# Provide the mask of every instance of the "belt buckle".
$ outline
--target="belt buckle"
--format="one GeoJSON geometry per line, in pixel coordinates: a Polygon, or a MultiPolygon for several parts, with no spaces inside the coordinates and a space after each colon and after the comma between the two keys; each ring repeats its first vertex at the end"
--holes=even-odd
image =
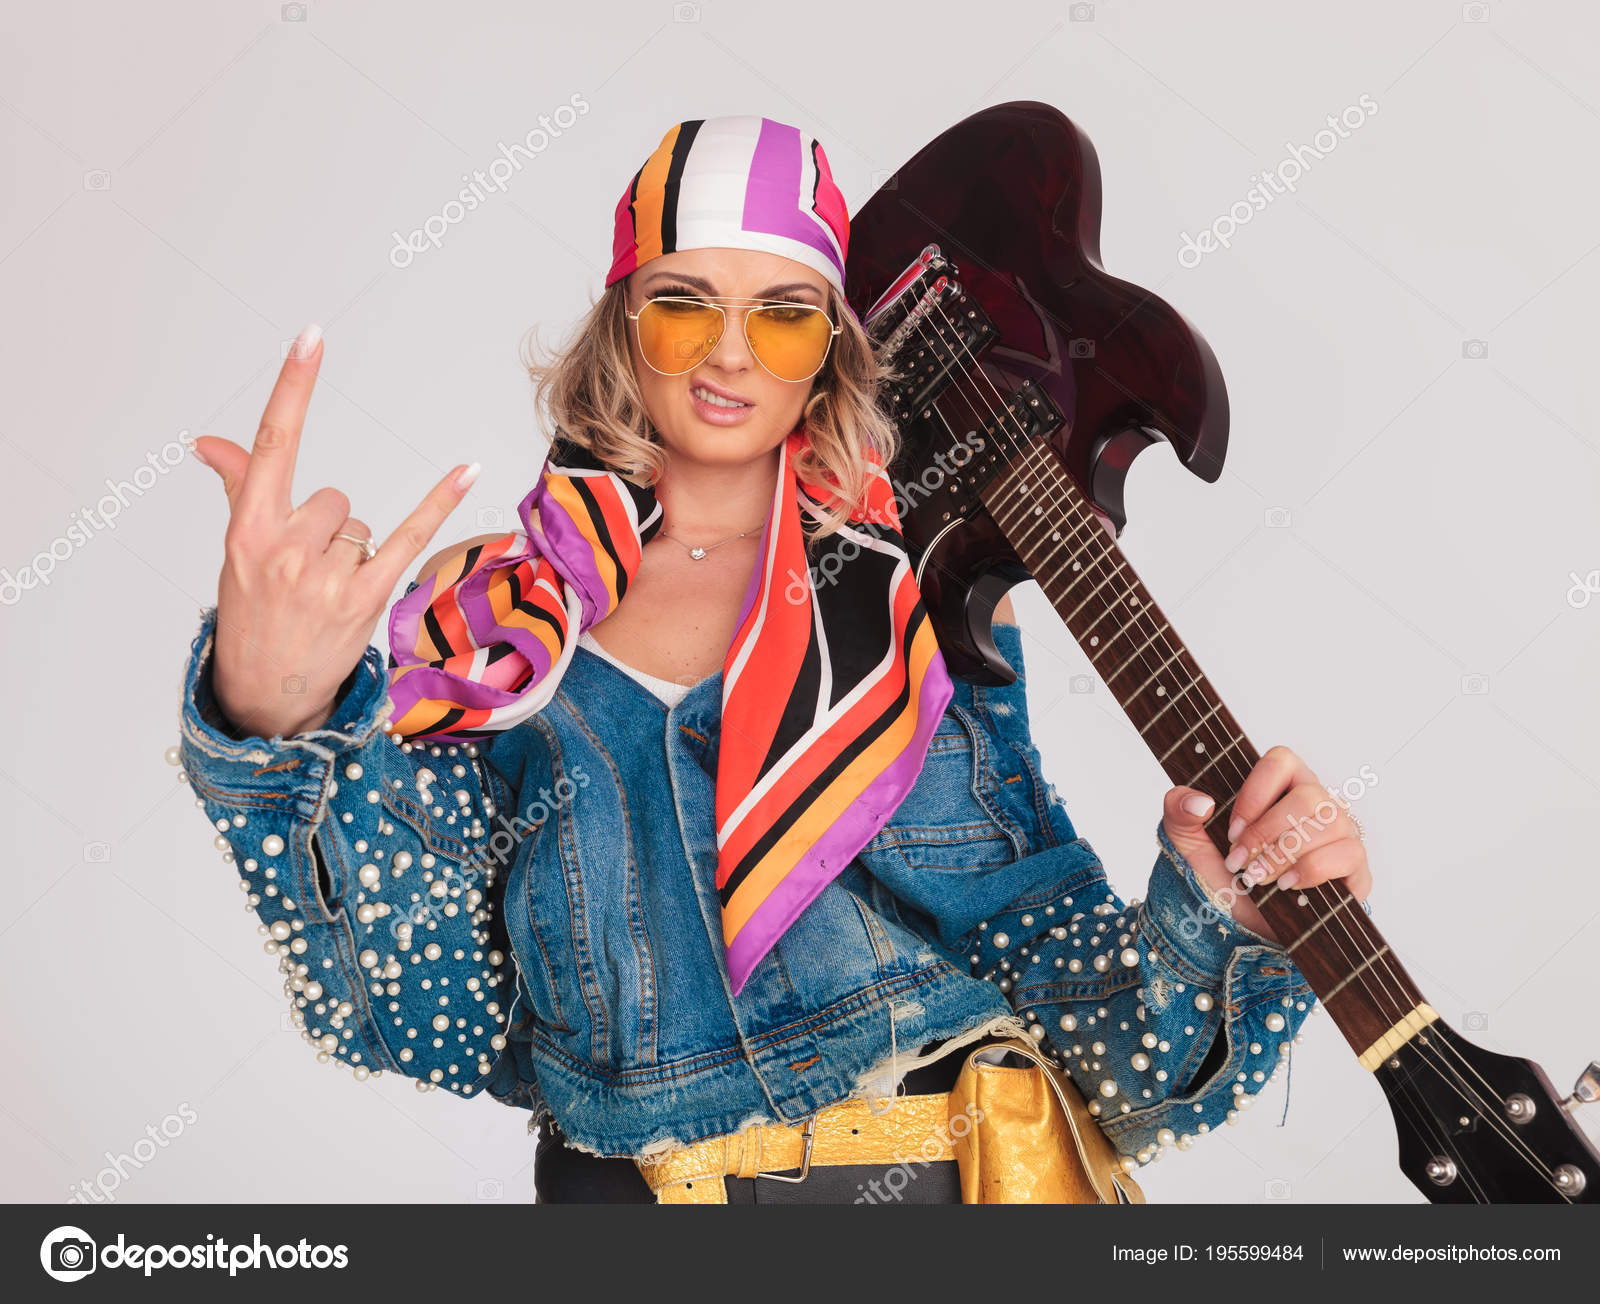
{"type": "Polygon", "coordinates": [[[805,1180],[808,1174],[812,1152],[817,1115],[813,1113],[807,1121],[803,1130],[803,1153],[801,1169],[798,1175],[788,1176],[776,1173],[759,1172],[753,1175],[757,1178],[765,1178],[785,1182],[797,1183],[805,1180]]]}

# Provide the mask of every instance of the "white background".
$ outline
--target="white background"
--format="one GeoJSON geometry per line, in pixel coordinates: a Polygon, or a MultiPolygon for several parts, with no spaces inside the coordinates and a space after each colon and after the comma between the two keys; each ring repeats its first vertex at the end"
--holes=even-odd
{"type": "MultiPolygon", "coordinates": [[[[1582,4],[1097,2],[1089,13],[1059,4],[776,5],[327,3],[285,22],[277,3],[6,5],[0,40],[0,418],[0,568],[25,568],[108,490],[185,432],[250,440],[286,341],[313,319],[328,341],[296,488],[338,485],[382,535],[451,464],[480,459],[486,471],[439,544],[509,522],[545,453],[516,353],[527,328],[559,338],[602,286],[617,194],[669,125],[683,118],[757,112],[819,135],[852,210],[923,142],[977,107],[1016,98],[1053,102],[1088,131],[1105,171],[1105,266],[1165,296],[1205,332],[1223,364],[1233,402],[1233,441],[1221,482],[1205,486],[1157,447],[1136,464],[1124,548],[1259,748],[1287,743],[1333,784],[1372,766],[1380,781],[1360,805],[1376,874],[1375,917],[1436,1008],[1484,1045],[1538,1059],[1563,1091],[1600,1045],[1592,992],[1600,915],[1594,824],[1600,793],[1592,670],[1600,644],[1600,606],[1570,603],[1571,578],[1599,568],[1600,436],[1593,379],[1600,17],[1582,4]],[[389,264],[393,234],[420,227],[479,169],[576,93],[591,111],[403,271],[389,264]],[[1196,269],[1178,265],[1178,247],[1365,93],[1379,110],[1196,269]]],[[[11,742],[0,759],[9,853],[0,910],[7,1078],[0,1106],[0,1198],[62,1201],[171,1114],[196,1119],[115,1190],[117,1200],[530,1200],[532,1143],[521,1112],[325,1067],[286,1025],[281,981],[202,816],[161,755],[175,740],[179,678],[201,605],[214,600],[226,503],[211,471],[185,461],[57,562],[49,583],[0,608],[11,742]]],[[[1241,1120],[1141,1174],[1152,1201],[1411,1201],[1382,1097],[1323,1016],[1296,1049],[1287,1119],[1281,1081],[1241,1120]]],[[[1051,777],[1126,896],[1143,895],[1165,779],[1108,694],[1069,690],[1089,665],[1032,584],[1017,589],[1035,731],[1051,777]]]]}

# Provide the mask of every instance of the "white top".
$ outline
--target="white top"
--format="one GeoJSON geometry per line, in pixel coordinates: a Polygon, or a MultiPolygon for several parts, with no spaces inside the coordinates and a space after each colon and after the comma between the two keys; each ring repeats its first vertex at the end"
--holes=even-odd
{"type": "Polygon", "coordinates": [[[622,662],[600,645],[586,628],[580,636],[579,645],[588,648],[634,679],[659,698],[669,707],[675,705],[689,690],[689,686],[648,674],[622,662]]]}

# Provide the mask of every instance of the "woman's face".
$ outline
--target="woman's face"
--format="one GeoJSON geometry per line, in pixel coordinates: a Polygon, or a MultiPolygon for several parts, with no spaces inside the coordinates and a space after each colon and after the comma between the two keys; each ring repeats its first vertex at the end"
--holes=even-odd
{"type": "MultiPolygon", "coordinates": [[[[723,304],[728,322],[712,352],[687,372],[667,377],[652,369],[641,356],[636,323],[629,322],[630,357],[649,417],[671,454],[705,464],[730,465],[755,461],[782,442],[799,422],[815,378],[798,382],[782,381],[769,372],[753,356],[743,333],[742,305],[723,304]],[[738,407],[716,406],[706,400],[707,393],[744,404],[738,407]]],[[[647,299],[665,294],[734,299],[781,299],[828,308],[828,282],[819,272],[775,253],[712,247],[657,256],[627,278],[628,310],[636,313],[647,299]]]]}

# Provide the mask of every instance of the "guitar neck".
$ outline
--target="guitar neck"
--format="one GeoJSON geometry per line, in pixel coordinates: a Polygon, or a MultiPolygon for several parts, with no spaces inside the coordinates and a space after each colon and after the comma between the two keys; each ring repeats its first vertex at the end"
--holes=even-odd
{"type": "MultiPolygon", "coordinates": [[[[981,490],[981,500],[1172,781],[1204,792],[1218,803],[1205,828],[1215,846],[1225,854],[1235,798],[1260,756],[1058,459],[1036,445],[1023,451],[981,490]]],[[[1250,893],[1254,902],[1366,1067],[1375,1068],[1433,1013],[1360,904],[1338,881],[1288,893],[1267,884],[1250,893]]]]}

